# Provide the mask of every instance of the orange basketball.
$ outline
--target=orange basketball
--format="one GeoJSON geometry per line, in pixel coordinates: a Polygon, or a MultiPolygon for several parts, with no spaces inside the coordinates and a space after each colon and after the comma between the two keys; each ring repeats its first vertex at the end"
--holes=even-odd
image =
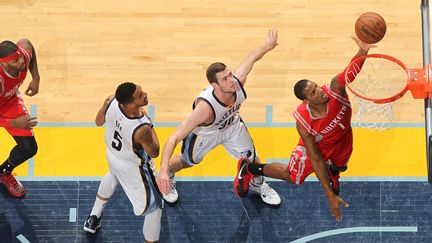
{"type": "Polygon", "coordinates": [[[384,38],[386,31],[386,23],[383,17],[376,13],[372,12],[368,12],[360,15],[357,20],[355,24],[355,32],[358,38],[362,41],[369,44],[373,44],[378,42],[384,38]]]}

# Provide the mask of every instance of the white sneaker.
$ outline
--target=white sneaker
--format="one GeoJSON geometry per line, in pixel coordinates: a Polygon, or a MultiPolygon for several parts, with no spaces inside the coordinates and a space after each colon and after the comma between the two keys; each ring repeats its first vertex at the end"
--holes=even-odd
{"type": "Polygon", "coordinates": [[[174,176],[170,178],[171,186],[171,191],[167,194],[163,194],[163,198],[166,202],[170,203],[174,203],[177,202],[178,198],[178,193],[176,189],[176,181],[174,180],[174,176]]]}
{"type": "Polygon", "coordinates": [[[281,199],[276,191],[273,189],[262,179],[262,183],[260,183],[254,182],[254,179],[256,180],[261,180],[258,178],[251,179],[249,190],[253,191],[261,195],[263,202],[270,205],[277,206],[281,204],[281,199]]]}

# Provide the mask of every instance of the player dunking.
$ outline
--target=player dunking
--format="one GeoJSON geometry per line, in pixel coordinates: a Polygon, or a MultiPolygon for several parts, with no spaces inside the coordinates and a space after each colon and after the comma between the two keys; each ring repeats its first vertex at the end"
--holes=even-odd
{"type": "Polygon", "coordinates": [[[119,85],[115,93],[115,98],[111,96],[107,98],[102,107],[98,112],[96,118],[96,125],[101,126],[106,123],[105,139],[106,147],[106,154],[110,171],[103,178],[100,184],[95,202],[91,212],[84,224],[84,230],[93,234],[101,226],[101,222],[102,211],[108,200],[114,192],[119,182],[132,204],[135,215],[145,215],[145,219],[143,227],[143,231],[146,242],[157,242],[159,239],[161,224],[161,217],[163,201],[157,188],[155,178],[155,167],[152,158],[158,157],[159,151],[159,141],[149,117],[143,107],[148,104],[148,100],[147,95],[140,86],[128,82],[119,85]]]}
{"type": "MultiPolygon", "coordinates": [[[[234,182],[234,190],[238,196],[245,197],[248,191],[250,178],[254,175],[262,175],[274,178],[282,179],[291,183],[302,184],[308,175],[314,171],[321,184],[328,199],[332,215],[339,221],[343,217],[339,206],[349,206],[339,195],[339,173],[347,169],[347,164],[353,149],[352,145],[353,141],[351,122],[351,105],[345,89],[345,83],[353,81],[363,65],[363,60],[334,77],[329,85],[319,86],[314,82],[304,79],[297,82],[294,88],[294,92],[297,98],[303,101],[294,113],[297,130],[300,136],[299,143],[292,153],[288,167],[282,163],[260,164],[251,163],[246,159],[240,159],[238,163],[238,174],[234,182]],[[349,74],[346,81],[345,71],[349,74]]],[[[372,45],[364,43],[355,37],[352,37],[360,48],[352,60],[353,61],[358,57],[367,54],[372,45]]]]}
{"type": "Polygon", "coordinates": [[[18,90],[22,84],[29,70],[32,76],[32,80],[29,84],[25,92],[26,95],[33,96],[37,94],[39,90],[39,83],[40,79],[37,62],[35,49],[30,41],[26,39],[22,39],[16,44],[10,41],[4,41],[0,43],[0,127],[4,127],[10,135],[14,138],[16,145],[11,151],[8,157],[4,163],[0,165],[0,182],[6,187],[9,194],[14,197],[23,197],[25,194],[25,190],[21,183],[12,175],[13,169],[32,157],[37,153],[37,145],[32,128],[37,124],[36,117],[30,117],[18,90]]]}
{"type": "MultiPolygon", "coordinates": [[[[278,36],[276,30],[269,30],[265,43],[254,50],[244,59],[236,69],[232,71],[222,63],[214,63],[209,66],[206,73],[207,78],[210,84],[199,96],[193,104],[193,111],[186,120],[181,123],[167,141],[162,154],[161,165],[157,180],[161,192],[166,194],[163,198],[170,203],[177,202],[178,194],[175,186],[174,173],[182,169],[193,166],[201,162],[204,156],[218,145],[223,145],[230,155],[237,159],[245,156],[256,163],[260,163],[252,140],[239,114],[240,105],[246,98],[244,87],[247,76],[253,67],[254,63],[260,59],[268,52],[276,47],[278,36]],[[177,144],[183,139],[182,154],[171,159],[172,154],[177,144]]],[[[251,183],[251,189],[259,193],[266,204],[279,205],[281,200],[278,194],[264,181],[262,176],[257,176],[251,183]]]]}

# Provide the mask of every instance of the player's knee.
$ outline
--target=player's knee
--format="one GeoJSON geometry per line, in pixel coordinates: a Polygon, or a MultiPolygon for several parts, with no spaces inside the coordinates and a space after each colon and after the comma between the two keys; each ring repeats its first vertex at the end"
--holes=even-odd
{"type": "Polygon", "coordinates": [[[282,179],[291,184],[295,184],[293,180],[292,182],[291,175],[291,174],[288,169],[288,167],[283,173],[282,177],[284,178],[282,179]]]}
{"type": "Polygon", "coordinates": [[[20,150],[23,155],[24,156],[28,159],[29,158],[31,158],[37,154],[38,148],[37,144],[35,140],[31,141],[27,142],[29,143],[20,144],[20,150]]]}

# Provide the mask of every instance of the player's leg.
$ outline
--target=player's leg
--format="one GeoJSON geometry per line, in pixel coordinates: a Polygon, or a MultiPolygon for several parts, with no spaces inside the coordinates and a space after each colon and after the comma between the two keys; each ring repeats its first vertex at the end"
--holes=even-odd
{"type": "Polygon", "coordinates": [[[342,137],[343,141],[339,141],[339,143],[330,150],[327,150],[327,157],[324,158],[330,185],[337,196],[340,192],[340,185],[339,181],[340,177],[340,173],[346,171],[348,167],[347,166],[349,160],[351,156],[353,149],[353,140],[352,133],[348,132],[343,138],[342,137]]]}
{"type": "Polygon", "coordinates": [[[101,219],[103,210],[110,197],[112,196],[117,186],[118,182],[117,178],[109,172],[102,178],[99,186],[97,195],[92,209],[84,224],[84,231],[91,233],[95,233],[101,226],[101,219]]]}
{"type": "MultiPolygon", "coordinates": [[[[227,132],[228,136],[228,140],[223,143],[225,148],[231,156],[237,159],[243,158],[247,158],[251,161],[255,161],[256,163],[260,163],[260,160],[256,153],[253,141],[244,123],[240,122],[234,126],[230,129],[231,131],[227,132]]],[[[270,205],[278,205],[282,202],[280,198],[276,191],[269,186],[265,181],[263,177],[258,175],[253,178],[250,182],[250,186],[249,187],[251,190],[260,194],[263,201],[270,205]]],[[[247,186],[246,184],[244,190],[247,191],[247,186]]]]}
{"type": "Polygon", "coordinates": [[[163,195],[164,200],[169,203],[173,203],[177,202],[178,198],[178,192],[176,189],[175,173],[182,169],[191,167],[200,163],[203,159],[206,154],[213,149],[219,144],[219,138],[216,136],[198,136],[194,133],[190,133],[183,141],[181,151],[181,155],[176,156],[171,159],[170,164],[169,174],[171,179],[171,191],[167,194],[163,195]]]}
{"type": "Polygon", "coordinates": [[[290,173],[287,168],[287,165],[277,162],[271,162],[273,163],[265,164],[249,163],[246,168],[251,174],[256,175],[261,175],[272,178],[284,180],[290,183],[293,183],[290,178],[290,173]]]}
{"type": "MultiPolygon", "coordinates": [[[[12,174],[12,170],[35,155],[37,152],[38,147],[33,132],[33,130],[19,129],[11,127],[5,127],[8,133],[13,137],[16,142],[16,146],[11,151],[9,156],[4,163],[0,165],[0,183],[4,184],[11,196],[17,197],[21,197],[25,195],[25,189],[22,185],[12,174]]],[[[5,109],[4,107],[0,112],[0,115],[5,118],[14,119],[20,116],[28,115],[28,113],[21,98],[16,96],[5,109]]]]}
{"type": "MultiPolygon", "coordinates": [[[[306,153],[306,149],[302,146],[297,146],[295,150],[292,153],[290,161],[288,166],[284,164],[276,162],[268,164],[259,164],[251,162],[246,158],[239,159],[238,174],[235,180],[235,184],[240,184],[240,189],[248,186],[240,183],[247,183],[237,178],[240,176],[246,178],[254,176],[265,176],[284,180],[290,183],[299,184],[303,183],[305,179],[309,174],[313,172],[313,169],[309,161],[306,153]]],[[[240,194],[236,192],[238,196],[243,197],[247,194],[240,190],[240,194]]]]}
{"type": "Polygon", "coordinates": [[[160,208],[156,208],[155,210],[147,214],[146,214],[143,226],[143,232],[145,240],[146,243],[154,243],[159,241],[161,226],[161,221],[162,209],[160,208]]]}
{"type": "Polygon", "coordinates": [[[147,242],[157,242],[159,238],[161,221],[161,216],[163,204],[163,200],[160,196],[155,179],[155,169],[153,160],[150,160],[141,166],[123,163],[119,168],[116,168],[119,181],[133,207],[134,213],[135,215],[140,216],[145,215],[145,219],[143,229],[144,236],[147,242]]]}

